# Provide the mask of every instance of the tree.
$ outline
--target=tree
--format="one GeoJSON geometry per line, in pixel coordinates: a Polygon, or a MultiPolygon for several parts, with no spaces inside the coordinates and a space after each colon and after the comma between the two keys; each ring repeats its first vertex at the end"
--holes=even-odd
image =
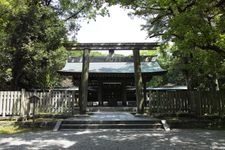
{"type": "MultiPolygon", "coordinates": [[[[166,41],[164,42],[173,41],[181,49],[193,49],[193,47],[197,47],[204,50],[208,51],[209,50],[217,52],[223,55],[225,54],[224,40],[225,34],[224,26],[225,24],[225,2],[222,0],[172,0],[145,0],[141,1],[135,0],[130,1],[124,0],[120,0],[119,3],[124,6],[131,8],[134,10],[133,14],[141,17],[146,20],[146,25],[143,25],[143,29],[148,31],[149,38],[154,37],[161,37],[166,41]]],[[[108,0],[112,4],[118,3],[118,1],[112,0],[108,0]]]]}
{"type": "MultiPolygon", "coordinates": [[[[29,88],[34,85],[33,79],[37,76],[29,76],[30,72],[35,72],[33,65],[35,65],[40,61],[42,65],[38,67],[45,68],[51,65],[45,60],[48,60],[50,55],[55,52],[59,45],[66,32],[63,23],[59,20],[57,15],[50,9],[32,1],[33,2],[26,2],[17,0],[19,1],[9,1],[10,6],[8,10],[8,15],[5,21],[6,25],[3,31],[7,36],[6,40],[1,44],[4,45],[5,52],[9,55],[9,59],[11,63],[9,66],[11,69],[11,74],[12,78],[11,82],[11,86],[13,89],[24,88],[29,88]]],[[[36,86],[40,86],[37,83],[36,86]]]]}
{"type": "Polygon", "coordinates": [[[10,56],[7,50],[6,43],[6,39],[8,38],[8,34],[3,30],[7,27],[8,19],[7,21],[8,16],[8,13],[7,13],[10,9],[11,6],[10,5],[8,1],[4,0],[3,0],[1,1],[0,2],[0,21],[0,61],[1,59],[0,68],[0,80],[1,84],[0,86],[6,88],[4,89],[9,89],[9,87],[8,85],[11,80],[11,75],[10,60],[10,56]],[[2,14],[6,13],[5,14],[5,15],[2,14]]]}
{"type": "MultiPolygon", "coordinates": [[[[149,38],[156,37],[160,37],[165,45],[166,45],[173,41],[173,46],[170,52],[173,59],[175,69],[179,69],[185,77],[190,88],[200,87],[203,83],[205,88],[210,86],[206,86],[206,81],[200,80],[200,79],[216,81],[224,76],[221,74],[220,67],[224,64],[225,52],[224,42],[225,32],[224,28],[225,24],[225,0],[152,0],[145,0],[141,1],[135,0],[130,1],[126,0],[120,0],[119,3],[122,5],[133,9],[132,14],[139,16],[145,19],[146,23],[143,27],[143,29],[148,31],[149,38]],[[197,83],[194,77],[199,77],[197,83]],[[199,84],[194,86],[192,83],[199,84]],[[219,66],[215,69],[215,65],[219,66]],[[207,63],[211,61],[211,64],[207,63]]],[[[108,0],[109,3],[114,4],[119,2],[114,0],[108,0]]],[[[211,86],[215,83],[211,82],[211,86]]]]}
{"type": "Polygon", "coordinates": [[[0,32],[0,57],[3,63],[0,66],[1,71],[0,75],[0,79],[3,83],[1,84],[2,88],[5,88],[5,84],[9,84],[11,81],[11,89],[30,88],[42,88],[51,87],[58,84],[58,80],[56,71],[60,69],[65,61],[67,54],[64,48],[61,47],[62,42],[67,39],[66,35],[68,35],[71,31],[76,32],[80,27],[78,23],[80,18],[94,18],[96,14],[106,14],[105,9],[100,9],[101,5],[100,1],[88,0],[73,1],[73,0],[29,0],[2,0],[0,3],[0,21],[1,25],[0,32]]]}

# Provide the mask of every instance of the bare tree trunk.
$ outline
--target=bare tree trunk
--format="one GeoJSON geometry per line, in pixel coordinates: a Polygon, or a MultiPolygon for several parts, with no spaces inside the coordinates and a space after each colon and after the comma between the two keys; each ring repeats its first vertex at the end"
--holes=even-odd
{"type": "Polygon", "coordinates": [[[219,82],[217,76],[215,79],[215,90],[218,91],[220,90],[219,86],[219,82]]]}

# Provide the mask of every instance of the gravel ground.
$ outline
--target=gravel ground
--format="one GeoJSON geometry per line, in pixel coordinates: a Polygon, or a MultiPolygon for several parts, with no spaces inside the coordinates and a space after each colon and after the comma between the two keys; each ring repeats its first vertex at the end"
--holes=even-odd
{"type": "Polygon", "coordinates": [[[116,130],[109,129],[111,130],[86,130],[64,131],[54,132],[50,131],[46,131],[31,133],[33,132],[19,134],[9,135],[0,135],[0,150],[5,149],[21,150],[32,149],[46,149],[50,150],[55,149],[63,149],[86,150],[152,150],[158,149],[162,150],[177,149],[177,150],[188,149],[192,150],[195,149],[205,150],[210,149],[225,149],[225,131],[196,130],[173,130],[169,132],[161,131],[139,130],[116,130]]]}

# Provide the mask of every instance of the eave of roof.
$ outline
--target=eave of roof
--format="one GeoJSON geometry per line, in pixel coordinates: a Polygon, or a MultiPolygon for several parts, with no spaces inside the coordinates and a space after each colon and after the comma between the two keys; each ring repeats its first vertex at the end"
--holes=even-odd
{"type": "MultiPolygon", "coordinates": [[[[89,73],[103,73],[108,74],[106,73],[121,74],[133,74],[134,72],[134,63],[130,62],[92,62],[94,63],[90,63],[89,69],[89,73]]],[[[165,70],[161,68],[157,61],[153,61],[155,62],[141,62],[141,67],[142,73],[161,73],[166,72],[165,70]]],[[[77,63],[66,63],[65,67],[61,70],[58,71],[62,74],[65,73],[81,73],[82,71],[82,63],[77,63]]]]}
{"type": "Polygon", "coordinates": [[[165,90],[188,90],[187,86],[166,86],[162,87],[148,87],[147,90],[154,90],[158,91],[165,90]]]}

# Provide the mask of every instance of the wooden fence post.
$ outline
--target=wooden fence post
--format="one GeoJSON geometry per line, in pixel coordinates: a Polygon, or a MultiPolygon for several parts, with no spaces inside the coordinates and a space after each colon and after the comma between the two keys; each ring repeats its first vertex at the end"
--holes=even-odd
{"type": "Polygon", "coordinates": [[[201,101],[201,96],[202,96],[200,91],[197,91],[196,94],[196,112],[198,117],[201,117],[202,113],[202,109],[201,104],[202,106],[201,101]]]}
{"type": "Polygon", "coordinates": [[[196,112],[196,110],[195,106],[196,108],[195,101],[195,97],[193,93],[193,92],[188,90],[187,92],[188,94],[189,103],[190,109],[189,113],[190,113],[196,114],[195,110],[196,112]]]}
{"type": "Polygon", "coordinates": [[[3,101],[2,98],[2,92],[0,90],[0,115],[4,116],[3,115],[2,104],[3,104],[2,101],[3,101]]]}
{"type": "Polygon", "coordinates": [[[75,90],[72,91],[72,95],[71,108],[71,113],[73,117],[74,115],[74,110],[75,96],[75,90]]]}
{"type": "Polygon", "coordinates": [[[6,92],[1,92],[0,99],[1,97],[2,105],[4,105],[0,107],[2,107],[2,117],[3,117],[7,116],[5,114],[6,109],[5,111],[6,107],[6,101],[4,97],[4,93],[6,92]]]}
{"type": "Polygon", "coordinates": [[[218,95],[219,101],[219,109],[218,107],[219,113],[219,117],[221,117],[221,119],[224,115],[224,101],[225,97],[223,96],[225,96],[223,92],[219,91],[218,92],[219,97],[218,95]]]}
{"type": "Polygon", "coordinates": [[[148,94],[149,101],[149,105],[148,103],[149,107],[149,115],[152,115],[152,111],[153,107],[152,100],[153,100],[151,91],[148,91],[147,96],[148,94]]]}
{"type": "Polygon", "coordinates": [[[52,97],[53,93],[52,95],[52,90],[50,89],[47,94],[47,100],[46,98],[47,104],[47,105],[46,109],[48,113],[51,113],[53,108],[53,95],[52,97]]]}
{"type": "Polygon", "coordinates": [[[62,96],[62,99],[60,103],[61,106],[59,107],[61,107],[60,112],[62,113],[66,113],[67,109],[68,109],[67,104],[68,99],[69,100],[67,96],[68,96],[68,92],[67,94],[68,90],[64,90],[66,91],[62,92],[62,95],[64,95],[64,99],[62,96]]]}
{"type": "Polygon", "coordinates": [[[23,119],[26,115],[27,109],[27,103],[25,95],[26,92],[25,89],[22,89],[21,92],[21,104],[20,115],[23,119]]]}
{"type": "Polygon", "coordinates": [[[221,107],[222,113],[222,115],[225,116],[225,94],[223,92],[219,92],[221,93],[221,99],[222,107],[221,105],[222,109],[221,107]]]}

